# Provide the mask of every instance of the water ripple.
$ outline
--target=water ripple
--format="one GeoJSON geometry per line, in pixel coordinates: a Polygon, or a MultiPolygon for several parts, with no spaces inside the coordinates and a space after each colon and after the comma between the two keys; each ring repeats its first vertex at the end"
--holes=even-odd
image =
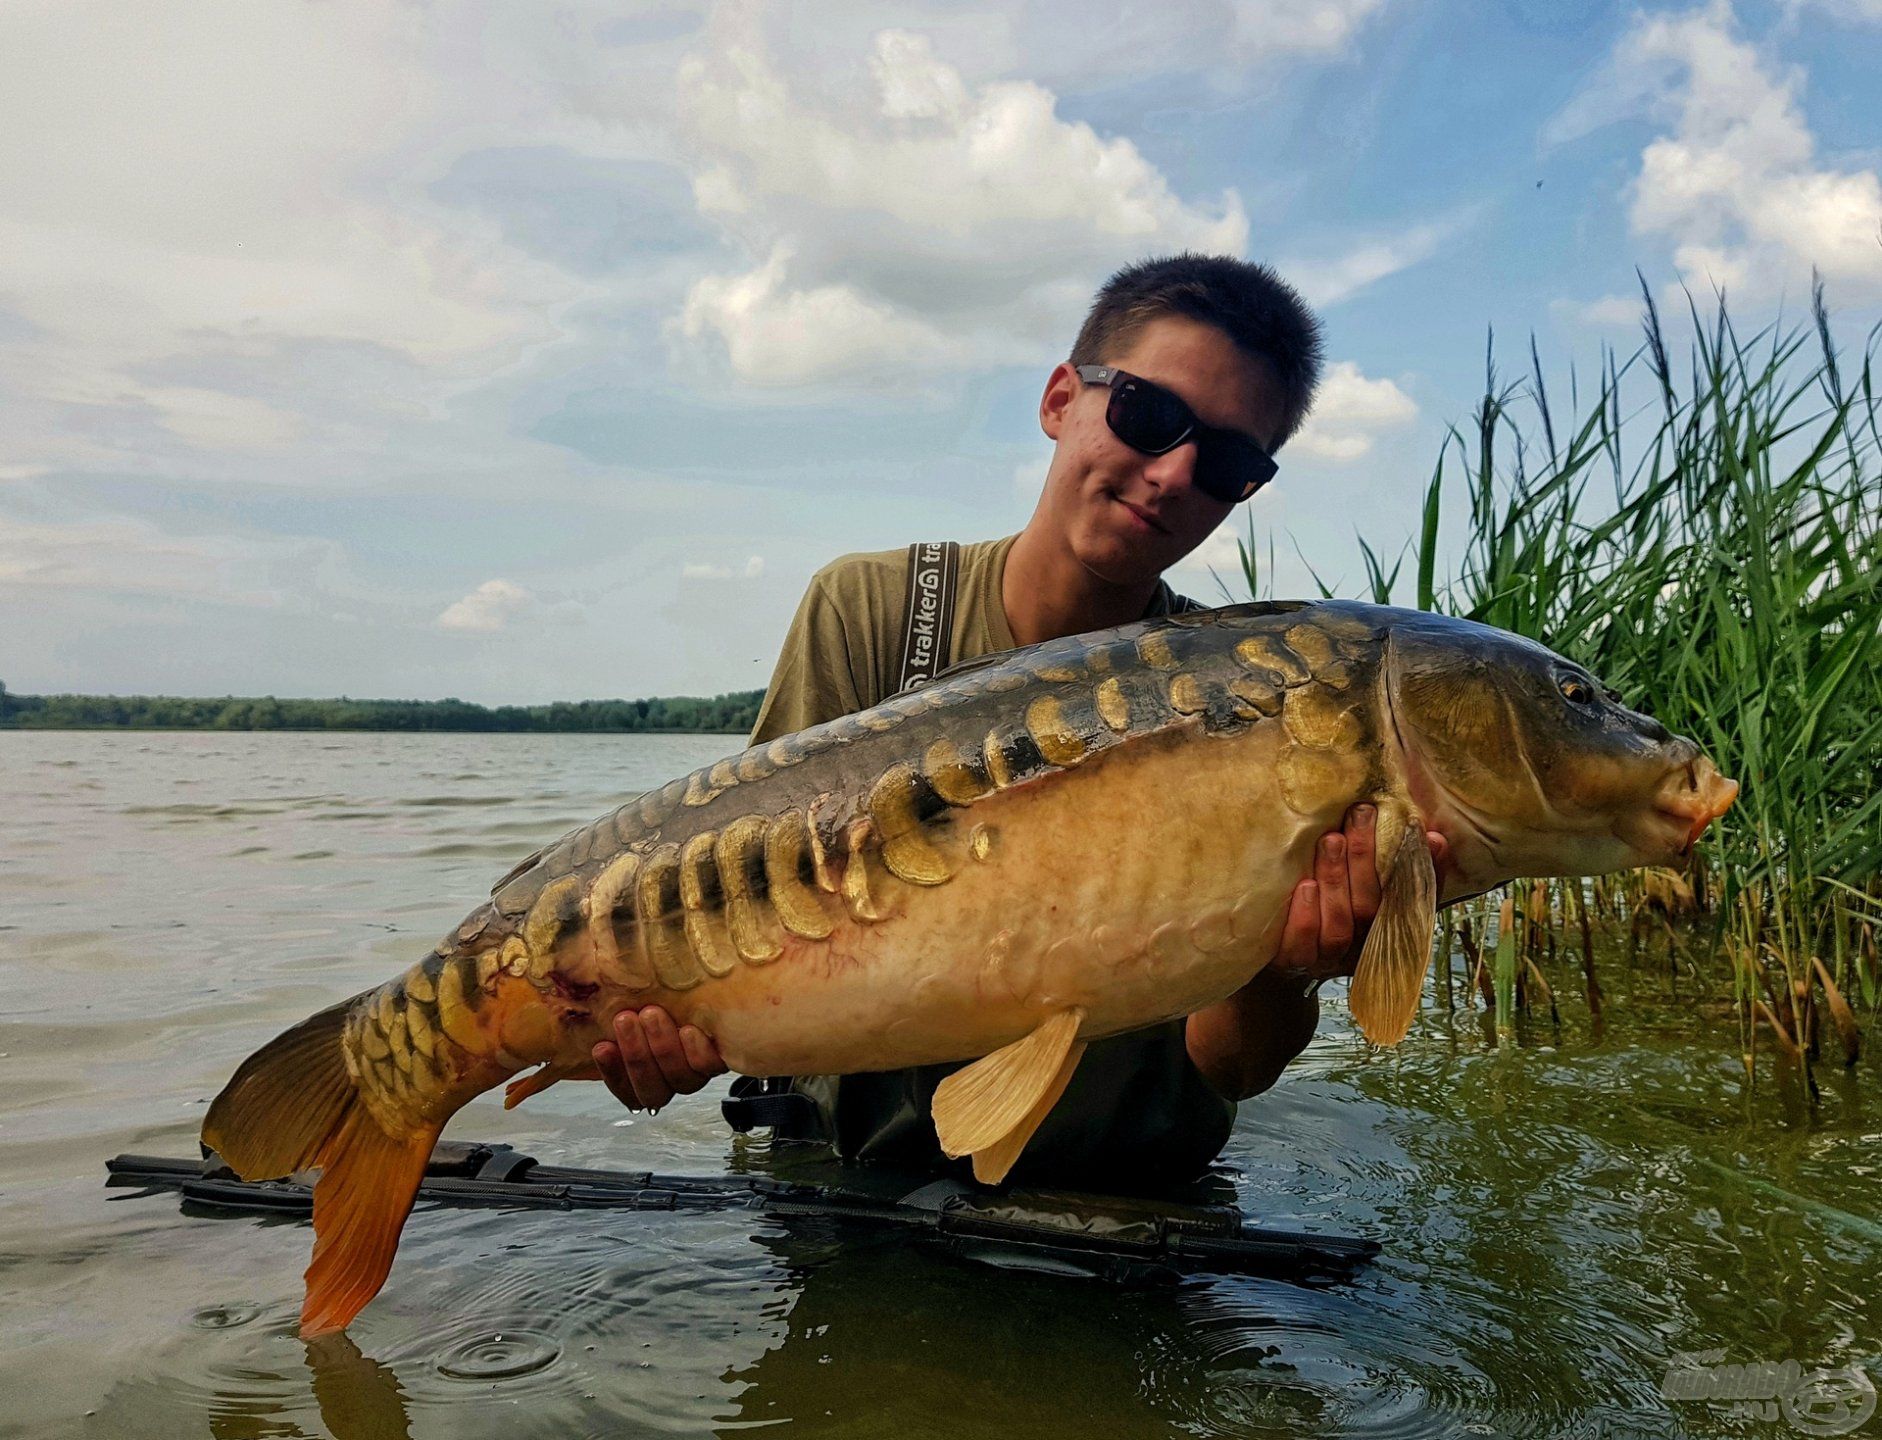
{"type": "MultiPolygon", "coordinates": [[[[295,1335],[307,1225],[183,1212],[172,1196],[103,1191],[99,1160],[120,1150],[189,1154],[204,1104],[246,1052],[317,1008],[396,973],[460,920],[511,862],[625,799],[736,747],[724,737],[313,736],[0,732],[0,871],[9,877],[0,943],[8,996],[0,1027],[0,1280],[9,1308],[0,1387],[17,1433],[101,1436],[696,1436],[764,1425],[805,1435],[1296,1437],[1753,1433],[1720,1409],[1659,1394],[1670,1355],[1699,1350],[1825,1367],[1868,1362],[1882,1324],[1874,1239],[1832,1212],[1871,1220],[1882,1145],[1869,1109],[1877,1062],[1825,1078],[1816,1107],[1776,1086],[1745,1094],[1734,1034],[1659,965],[1605,961],[1606,1026],[1588,1025],[1572,970],[1561,976],[1562,1025],[1525,1025],[1500,1049],[1477,1012],[1429,1006],[1404,1046],[1382,1057],[1356,1037],[1333,988],[1314,1044],[1274,1090],[1243,1107],[1224,1171],[1247,1212],[1271,1225],[1374,1236],[1385,1252],[1355,1283],[1321,1290],[1218,1276],[1145,1291],[986,1268],[893,1232],[719,1215],[418,1210],[387,1287],[346,1336],[305,1345],[295,1335]]],[[[769,1163],[763,1146],[731,1147],[716,1112],[720,1085],[630,1127],[597,1087],[565,1086],[512,1114],[480,1099],[454,1122],[453,1136],[502,1138],[561,1162],[700,1173],[769,1163]]]]}

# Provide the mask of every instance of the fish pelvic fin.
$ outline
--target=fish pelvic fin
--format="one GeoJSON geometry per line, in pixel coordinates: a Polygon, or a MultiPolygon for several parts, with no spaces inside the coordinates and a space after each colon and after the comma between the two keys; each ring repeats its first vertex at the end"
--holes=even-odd
{"type": "Polygon", "coordinates": [[[975,1179],[984,1184],[998,1184],[1006,1175],[1067,1086],[1086,1049],[1086,1042],[1077,1041],[1069,1048],[1054,1077],[1021,1122],[991,1146],[973,1152],[972,1162],[975,1179]]]}
{"type": "Polygon", "coordinates": [[[305,1273],[306,1290],[301,1316],[301,1334],[305,1339],[343,1330],[378,1292],[389,1273],[402,1227],[411,1209],[442,1125],[424,1127],[403,1138],[390,1137],[362,1104],[349,1113],[317,1157],[323,1171],[314,1188],[314,1246],[311,1263],[305,1273]]]}
{"type": "Polygon", "coordinates": [[[503,1105],[506,1110],[514,1108],[524,1100],[547,1089],[563,1080],[597,1080],[601,1078],[598,1069],[590,1059],[570,1065],[546,1064],[539,1069],[511,1080],[506,1087],[503,1105]]]}
{"type": "Polygon", "coordinates": [[[1394,1045],[1404,1038],[1416,1013],[1425,973],[1429,966],[1437,912],[1437,875],[1421,824],[1406,825],[1384,880],[1381,904],[1361,953],[1349,990],[1350,1011],[1365,1037],[1377,1045],[1394,1045]]]}
{"type": "Polygon", "coordinates": [[[1086,1046],[1075,1038],[1085,1012],[1075,1006],[1050,1017],[1029,1034],[946,1077],[936,1089],[931,1108],[940,1145],[948,1156],[972,1155],[975,1179],[990,1185],[1002,1180],[1069,1082],[1086,1046]]]}
{"type": "Polygon", "coordinates": [[[346,1064],[343,1043],[347,1018],[361,997],[354,997],[302,1021],[248,1058],[210,1106],[202,1138],[244,1180],[277,1178],[318,1166],[322,1171],[314,1191],[315,1244],[302,1317],[303,1336],[343,1329],[384,1283],[404,1220],[411,1207],[442,1123],[420,1127],[401,1139],[388,1135],[365,1105],[346,1064]]]}

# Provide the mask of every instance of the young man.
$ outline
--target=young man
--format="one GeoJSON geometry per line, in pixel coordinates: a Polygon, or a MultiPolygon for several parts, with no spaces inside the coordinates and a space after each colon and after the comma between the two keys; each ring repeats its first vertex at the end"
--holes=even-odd
{"type": "MultiPolygon", "coordinates": [[[[1304,421],[1322,365],[1318,324],[1294,291],[1264,268],[1228,258],[1185,255],[1126,267],[1103,286],[1068,358],[1051,372],[1039,406],[1040,425],[1056,446],[1036,512],[1017,536],[962,547],[948,663],[1190,607],[1161,580],[1274,471],[1271,456],[1304,421]]],[[[1183,1020],[1095,1043],[1015,1170],[1027,1178],[1108,1180],[1121,1173],[1186,1179],[1208,1165],[1226,1141],[1238,1101],[1267,1089],[1309,1040],[1318,1021],[1317,982],[1350,972],[1380,896],[1371,808],[1359,807],[1318,848],[1314,875],[1296,887],[1277,958],[1233,997],[1183,1020]]],[[[757,743],[876,704],[895,690],[910,562],[906,549],[841,558],[814,576],[787,638],[751,740],[757,743]]],[[[942,1160],[927,1109],[947,1065],[880,1074],[799,1078],[795,1088],[813,1102],[779,1136],[829,1139],[843,1157],[926,1165],[942,1160]]],[[[692,1093],[725,1069],[710,1038],[651,1007],[617,1017],[614,1040],[596,1045],[595,1060],[609,1088],[628,1105],[657,1109],[677,1093],[692,1093]]]]}

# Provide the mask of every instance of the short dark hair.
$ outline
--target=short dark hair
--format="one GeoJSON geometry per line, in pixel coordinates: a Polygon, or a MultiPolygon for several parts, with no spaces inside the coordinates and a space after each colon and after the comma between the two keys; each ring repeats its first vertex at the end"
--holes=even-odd
{"type": "Polygon", "coordinates": [[[1242,351],[1272,365],[1281,386],[1283,417],[1275,448],[1295,433],[1308,414],[1323,366],[1321,325],[1296,290],[1266,266],[1229,257],[1188,253],[1146,260],[1121,268],[1101,287],[1075,341],[1070,360],[1073,365],[1112,363],[1149,321],[1166,316],[1180,316],[1212,325],[1226,334],[1242,351]]]}

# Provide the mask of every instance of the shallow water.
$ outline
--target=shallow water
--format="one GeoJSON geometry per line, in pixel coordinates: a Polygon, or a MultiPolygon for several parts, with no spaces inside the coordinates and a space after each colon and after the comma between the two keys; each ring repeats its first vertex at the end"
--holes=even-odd
{"type": "MultiPolygon", "coordinates": [[[[1276,1226],[1374,1236],[1386,1252],[1352,1284],[1320,1289],[1227,1276],[1149,1290],[991,1269],[880,1234],[741,1214],[417,1211],[388,1285],[344,1340],[305,1347],[293,1334],[310,1234],[304,1224],[182,1215],[174,1196],[107,1194],[102,1162],[120,1150],[191,1156],[204,1106],[242,1057],[284,1026],[411,963],[534,844],[733,747],[727,737],[0,733],[0,1434],[265,1437],[709,1435],[758,1427],[810,1436],[1774,1435],[1875,1433],[1870,1381],[1882,1379],[1882,1241],[1875,1200],[1882,1147],[1876,1063],[1828,1075],[1815,1108],[1767,1074],[1747,1093],[1733,1025],[1693,973],[1606,961],[1607,1021],[1591,1023],[1574,966],[1551,967],[1563,1018],[1527,1022],[1499,1049],[1475,1010],[1447,1014],[1437,993],[1397,1053],[1368,1054],[1329,988],[1318,1038],[1271,1093],[1245,1105],[1222,1166],[1245,1211],[1276,1226]],[[1663,1392],[1675,1356],[1841,1371],[1812,1396],[1736,1402],[1688,1365],[1663,1392]]],[[[701,1175],[773,1163],[765,1143],[731,1138],[717,1116],[722,1082],[652,1118],[628,1116],[596,1086],[561,1086],[508,1115],[486,1098],[457,1117],[451,1137],[505,1139],[550,1162],[701,1175]]]]}

